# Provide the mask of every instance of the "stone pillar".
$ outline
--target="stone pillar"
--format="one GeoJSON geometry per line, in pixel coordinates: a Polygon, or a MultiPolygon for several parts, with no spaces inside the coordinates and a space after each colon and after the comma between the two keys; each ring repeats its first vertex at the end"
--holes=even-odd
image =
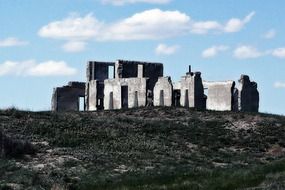
{"type": "Polygon", "coordinates": [[[251,82],[249,76],[245,75],[241,75],[241,77],[239,81],[238,92],[238,109],[239,111],[252,112],[258,112],[259,108],[259,93],[257,89],[257,83],[253,82],[251,82]]]}

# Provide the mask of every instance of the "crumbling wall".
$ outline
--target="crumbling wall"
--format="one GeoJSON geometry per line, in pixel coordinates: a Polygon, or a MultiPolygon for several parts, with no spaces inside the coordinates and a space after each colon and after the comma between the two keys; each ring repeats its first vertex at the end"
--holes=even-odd
{"type": "Polygon", "coordinates": [[[122,104],[122,91],[121,91],[123,86],[127,86],[128,88],[128,92],[127,96],[128,102],[128,108],[141,107],[146,105],[146,91],[147,79],[145,78],[126,78],[122,79],[113,79],[105,80],[104,83],[105,88],[104,89],[104,108],[105,110],[116,109],[121,109],[123,105],[122,104]]]}
{"type": "Polygon", "coordinates": [[[163,64],[159,63],[145,63],[143,67],[143,77],[150,79],[148,80],[147,89],[153,91],[153,89],[155,85],[158,80],[159,77],[163,77],[163,64]]]}
{"type": "Polygon", "coordinates": [[[133,61],[117,60],[115,64],[115,78],[133,78],[138,77],[138,63],[140,62],[133,61]]]}
{"type": "Polygon", "coordinates": [[[234,108],[234,96],[235,82],[233,81],[226,81],[224,82],[203,82],[204,88],[207,89],[208,92],[207,97],[207,102],[206,107],[208,110],[223,111],[232,111],[234,108]]]}
{"type": "Polygon", "coordinates": [[[137,61],[133,61],[117,60],[115,64],[115,78],[148,78],[148,81],[147,88],[152,91],[159,77],[163,77],[163,64],[159,63],[141,62],[137,61]]]}
{"type": "Polygon", "coordinates": [[[153,99],[154,106],[172,106],[172,102],[173,88],[172,84],[171,79],[170,77],[160,77],[157,82],[154,88],[153,94],[154,96],[154,101],[153,99]]]}
{"type": "Polygon", "coordinates": [[[86,111],[93,111],[97,110],[97,82],[99,81],[95,80],[93,80],[89,81],[86,85],[85,97],[86,111]]]}
{"type": "Polygon", "coordinates": [[[84,109],[90,111],[96,110],[111,109],[131,108],[143,106],[181,106],[202,109],[208,109],[222,111],[230,110],[237,111],[243,111],[258,112],[259,106],[259,94],[256,82],[251,82],[248,76],[242,75],[240,80],[240,84],[238,88],[234,88],[235,84],[233,81],[221,82],[204,83],[207,89],[208,98],[204,93],[204,88],[200,72],[191,72],[191,65],[186,75],[177,83],[172,84],[170,77],[163,77],[163,64],[157,63],[119,60],[115,62],[100,62],[94,61],[88,62],[86,71],[87,77],[87,83],[72,82],[67,86],[54,89],[52,100],[52,110],[59,111],[74,111],[79,110],[79,97],[85,97],[85,102],[84,109]],[[109,77],[109,69],[113,70],[114,76],[109,77]]]}
{"type": "Polygon", "coordinates": [[[100,81],[104,81],[104,80],[109,78],[109,66],[115,66],[115,62],[103,62],[93,61],[89,61],[87,64],[86,75],[87,77],[87,81],[96,80],[100,81]]]}
{"type": "MultiPolygon", "coordinates": [[[[87,63],[86,74],[87,78],[86,89],[85,98],[86,110],[91,111],[104,109],[104,80],[109,78],[110,67],[111,68],[114,74],[114,70],[115,62],[106,62],[90,61],[87,63]]],[[[114,76],[111,77],[114,78],[114,76]]]]}
{"type": "Polygon", "coordinates": [[[245,75],[241,75],[241,77],[239,81],[239,85],[237,89],[238,103],[238,109],[239,111],[252,112],[258,112],[259,108],[259,93],[257,89],[257,83],[255,82],[251,82],[249,76],[245,75]]]}
{"type": "Polygon", "coordinates": [[[69,82],[67,86],[60,87],[54,88],[53,94],[52,97],[52,110],[55,111],[79,111],[79,98],[85,96],[85,83],[81,82],[69,82]]]}
{"type": "Polygon", "coordinates": [[[202,83],[201,74],[200,72],[195,72],[197,73],[190,73],[183,77],[182,78],[180,82],[181,90],[180,105],[186,107],[202,109],[206,109],[205,106],[204,88],[202,83]]]}

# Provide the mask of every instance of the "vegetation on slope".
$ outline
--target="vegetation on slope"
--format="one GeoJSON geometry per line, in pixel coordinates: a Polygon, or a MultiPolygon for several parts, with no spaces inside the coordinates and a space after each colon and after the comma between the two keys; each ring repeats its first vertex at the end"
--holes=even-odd
{"type": "Polygon", "coordinates": [[[236,189],[281,189],[285,188],[285,135],[285,117],[273,115],[244,113],[197,111],[180,108],[144,108],[127,110],[81,113],[24,112],[13,109],[0,112],[0,126],[4,134],[10,137],[31,142],[36,150],[36,154],[26,155],[19,157],[1,157],[0,162],[0,189],[111,189],[236,189]]]}

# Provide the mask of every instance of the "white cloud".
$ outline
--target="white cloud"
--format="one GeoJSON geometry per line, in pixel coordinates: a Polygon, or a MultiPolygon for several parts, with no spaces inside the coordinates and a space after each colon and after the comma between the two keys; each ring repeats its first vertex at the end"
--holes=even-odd
{"type": "Polygon", "coordinates": [[[285,58],[285,48],[280,48],[273,50],[272,55],[279,58],[285,58]]]}
{"type": "Polygon", "coordinates": [[[151,9],[153,10],[148,10],[134,15],[130,17],[115,23],[109,25],[105,27],[101,34],[103,35],[98,40],[136,40],[155,39],[159,39],[171,37],[188,33],[190,21],[190,17],[185,14],[178,11],[162,11],[159,9],[151,9]]]}
{"type": "Polygon", "coordinates": [[[275,82],[274,85],[275,88],[285,88],[285,82],[275,82]]]}
{"type": "Polygon", "coordinates": [[[285,58],[285,48],[279,48],[271,50],[262,51],[262,52],[255,48],[256,47],[248,46],[238,46],[234,51],[234,57],[238,58],[239,59],[243,59],[258,58],[264,56],[273,56],[279,58],[285,58]]]}
{"type": "Polygon", "coordinates": [[[205,34],[212,30],[216,30],[217,31],[222,29],[223,28],[221,24],[216,21],[203,21],[201,22],[194,22],[192,23],[191,32],[197,34],[205,34]]]}
{"type": "Polygon", "coordinates": [[[175,53],[179,48],[179,46],[177,45],[169,46],[165,44],[160,44],[156,47],[155,52],[158,55],[170,55],[175,53]]]}
{"type": "Polygon", "coordinates": [[[260,57],[264,55],[265,54],[259,51],[255,48],[251,46],[240,46],[238,47],[234,50],[234,57],[235,57],[239,59],[247,59],[256,58],[260,57]]]}
{"type": "Polygon", "coordinates": [[[52,22],[41,28],[38,33],[42,37],[57,39],[61,39],[69,41],[86,41],[91,39],[95,39],[99,41],[134,40],[154,40],[179,36],[191,33],[204,34],[211,32],[218,33],[237,32],[243,28],[245,24],[249,22],[253,16],[254,12],[251,13],[242,20],[236,18],[229,20],[226,24],[222,24],[217,21],[197,21],[193,20],[186,14],[179,11],[163,11],[159,9],[151,9],[133,15],[127,18],[111,23],[106,23],[98,20],[91,14],[81,17],[78,15],[72,15],[62,20],[52,22]]]}
{"type": "Polygon", "coordinates": [[[28,42],[27,41],[23,41],[13,37],[9,37],[11,38],[5,38],[7,39],[0,40],[0,47],[6,47],[19,46],[23,46],[28,45],[28,42]]]}
{"type": "Polygon", "coordinates": [[[227,46],[221,45],[219,46],[214,46],[204,50],[202,53],[202,57],[204,58],[208,58],[215,57],[218,53],[223,52],[228,50],[230,48],[227,46]]]}
{"type": "Polygon", "coordinates": [[[252,12],[243,19],[233,18],[226,22],[226,24],[223,24],[216,21],[207,21],[193,22],[192,25],[192,30],[191,28],[192,33],[201,34],[206,34],[211,31],[217,32],[221,32],[230,33],[238,32],[242,29],[243,29],[246,24],[250,22],[252,18],[255,14],[255,12],[252,12]]]}
{"type": "Polygon", "coordinates": [[[276,35],[276,31],[274,29],[272,29],[268,31],[262,36],[266,39],[273,39],[276,35]]]}
{"type": "Polygon", "coordinates": [[[38,34],[42,37],[58,39],[73,40],[85,40],[89,39],[98,35],[100,29],[102,25],[96,18],[94,18],[92,14],[87,14],[86,16],[82,17],[76,14],[71,14],[66,18],[62,20],[52,22],[47,25],[42,27],[39,31],[38,34]]]}
{"type": "Polygon", "coordinates": [[[68,41],[70,42],[65,43],[62,47],[64,51],[69,52],[81,52],[85,50],[86,42],[82,41],[68,41]]]}
{"type": "Polygon", "coordinates": [[[44,62],[38,63],[36,61],[32,60],[29,60],[20,62],[11,61],[7,61],[2,64],[0,64],[0,76],[10,75],[19,76],[65,76],[72,75],[76,74],[77,70],[74,68],[69,67],[64,61],[52,61],[52,60],[44,62]]]}
{"type": "Polygon", "coordinates": [[[170,2],[172,0],[101,0],[103,4],[111,4],[117,6],[121,6],[127,4],[143,3],[156,4],[166,4],[170,2]]]}
{"type": "Polygon", "coordinates": [[[240,31],[244,26],[246,24],[250,22],[252,18],[255,14],[255,12],[252,12],[248,15],[242,20],[235,18],[230,19],[226,24],[224,27],[224,31],[229,33],[236,32],[240,31]]]}

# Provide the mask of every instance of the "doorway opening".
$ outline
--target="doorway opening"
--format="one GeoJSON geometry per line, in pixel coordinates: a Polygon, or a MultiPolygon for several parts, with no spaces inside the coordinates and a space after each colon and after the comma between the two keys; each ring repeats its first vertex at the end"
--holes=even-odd
{"type": "Polygon", "coordinates": [[[180,106],[180,102],[181,92],[180,90],[174,90],[173,99],[173,104],[174,106],[179,107],[180,106]]]}
{"type": "Polygon", "coordinates": [[[164,106],[164,91],[162,90],[160,90],[159,104],[159,106],[164,106]]]}
{"type": "Polygon", "coordinates": [[[138,91],[135,91],[134,104],[135,109],[136,108],[139,107],[138,102],[138,91]]]}
{"type": "Polygon", "coordinates": [[[103,110],[104,109],[104,105],[103,98],[98,98],[97,101],[97,110],[103,110]]]}
{"type": "Polygon", "coordinates": [[[184,106],[188,108],[189,106],[189,90],[187,90],[189,89],[185,90],[185,99],[184,106]]]}
{"type": "Polygon", "coordinates": [[[109,110],[112,110],[114,106],[113,105],[113,92],[110,92],[109,97],[109,110]]]}
{"type": "Polygon", "coordinates": [[[128,86],[122,86],[121,89],[121,104],[123,109],[129,108],[128,107],[128,86]]]}

